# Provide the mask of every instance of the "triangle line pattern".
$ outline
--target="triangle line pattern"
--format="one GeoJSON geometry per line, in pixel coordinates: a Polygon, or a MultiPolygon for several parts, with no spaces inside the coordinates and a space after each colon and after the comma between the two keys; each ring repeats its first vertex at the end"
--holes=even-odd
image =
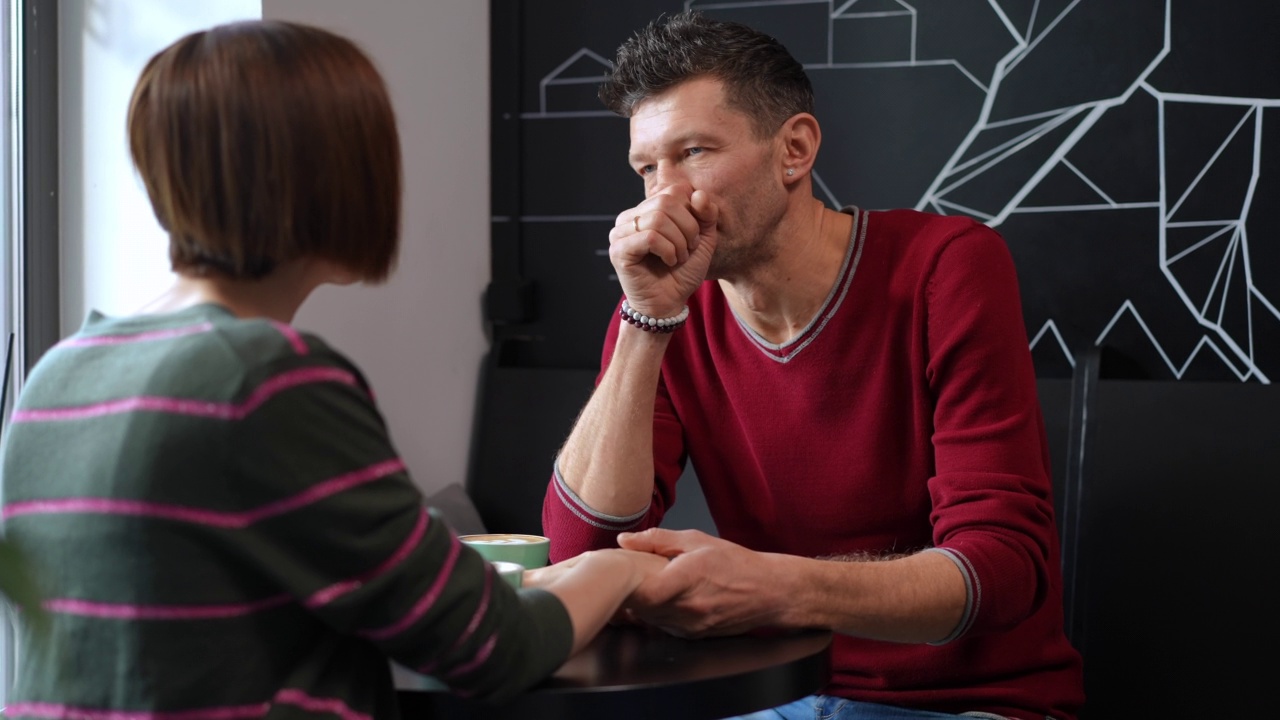
{"type": "Polygon", "coordinates": [[[1185,201],[1191,194],[1248,120],[1255,114],[1256,108],[1248,110],[1244,115],[1200,171],[1166,215],[1166,220],[1171,219],[1185,201]]]}
{"type": "Polygon", "coordinates": [[[1237,228],[1236,222],[1225,223],[1220,229],[1191,246],[1183,250],[1168,260],[1167,264],[1171,265],[1209,244],[1225,233],[1237,228]]]}

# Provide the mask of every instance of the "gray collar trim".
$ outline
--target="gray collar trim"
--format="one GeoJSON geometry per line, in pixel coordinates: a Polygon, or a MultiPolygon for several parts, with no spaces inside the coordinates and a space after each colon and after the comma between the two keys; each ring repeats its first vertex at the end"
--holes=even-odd
{"type": "Polygon", "coordinates": [[[854,206],[845,206],[841,211],[852,215],[854,219],[849,245],[837,279],[819,311],[806,327],[793,338],[782,344],[775,344],[765,339],[730,309],[731,313],[741,329],[768,358],[780,363],[787,363],[816,338],[839,309],[851,285],[865,245],[869,213],[854,206]]]}

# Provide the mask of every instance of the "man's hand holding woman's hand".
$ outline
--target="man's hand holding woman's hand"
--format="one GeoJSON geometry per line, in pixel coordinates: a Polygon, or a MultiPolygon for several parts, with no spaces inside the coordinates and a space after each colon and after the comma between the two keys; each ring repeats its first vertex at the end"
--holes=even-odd
{"type": "Polygon", "coordinates": [[[668,566],[632,592],[626,603],[627,616],[634,621],[654,626],[681,637],[700,637],[739,634],[776,624],[788,598],[780,594],[787,585],[780,582],[780,555],[754,552],[740,545],[694,530],[675,530],[652,528],[641,532],[620,534],[619,545],[630,550],[670,557],[668,566]]]}
{"type": "Polygon", "coordinates": [[[753,552],[739,545],[693,530],[677,531],[655,528],[638,533],[624,533],[618,538],[622,548],[590,551],[547,567],[525,571],[524,587],[549,587],[584,564],[596,565],[613,564],[610,574],[617,573],[626,578],[623,585],[627,596],[613,617],[613,622],[627,622],[655,626],[680,637],[699,637],[737,634],[776,625],[788,598],[778,595],[778,555],[753,552]]]}
{"type": "Polygon", "coordinates": [[[633,208],[620,213],[610,234],[610,258],[631,308],[652,317],[672,317],[681,311],[688,298],[704,280],[718,239],[717,227],[718,209],[707,194],[686,184],[676,184],[664,188],[633,208]]]}

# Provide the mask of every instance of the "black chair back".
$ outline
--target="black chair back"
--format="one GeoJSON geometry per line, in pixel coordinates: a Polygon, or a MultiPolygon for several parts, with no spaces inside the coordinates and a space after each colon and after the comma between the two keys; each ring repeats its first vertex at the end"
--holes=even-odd
{"type": "Polygon", "coordinates": [[[1255,660],[1250,648],[1268,648],[1280,641],[1280,592],[1266,577],[1274,562],[1270,548],[1271,512],[1280,502],[1280,389],[1269,384],[1111,379],[1097,354],[1078,360],[1069,389],[1061,381],[1041,380],[1039,385],[1054,464],[1055,499],[1063,547],[1064,595],[1068,635],[1084,657],[1087,702],[1081,720],[1118,717],[1261,717],[1271,714],[1274,703],[1269,688],[1273,665],[1255,660]]]}

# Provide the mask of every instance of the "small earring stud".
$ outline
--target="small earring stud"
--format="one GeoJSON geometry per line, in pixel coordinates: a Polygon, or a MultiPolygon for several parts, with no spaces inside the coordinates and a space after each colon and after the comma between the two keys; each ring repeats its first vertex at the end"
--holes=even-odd
{"type": "Polygon", "coordinates": [[[788,168],[786,172],[787,176],[794,176],[795,172],[795,168],[788,168]]]}

